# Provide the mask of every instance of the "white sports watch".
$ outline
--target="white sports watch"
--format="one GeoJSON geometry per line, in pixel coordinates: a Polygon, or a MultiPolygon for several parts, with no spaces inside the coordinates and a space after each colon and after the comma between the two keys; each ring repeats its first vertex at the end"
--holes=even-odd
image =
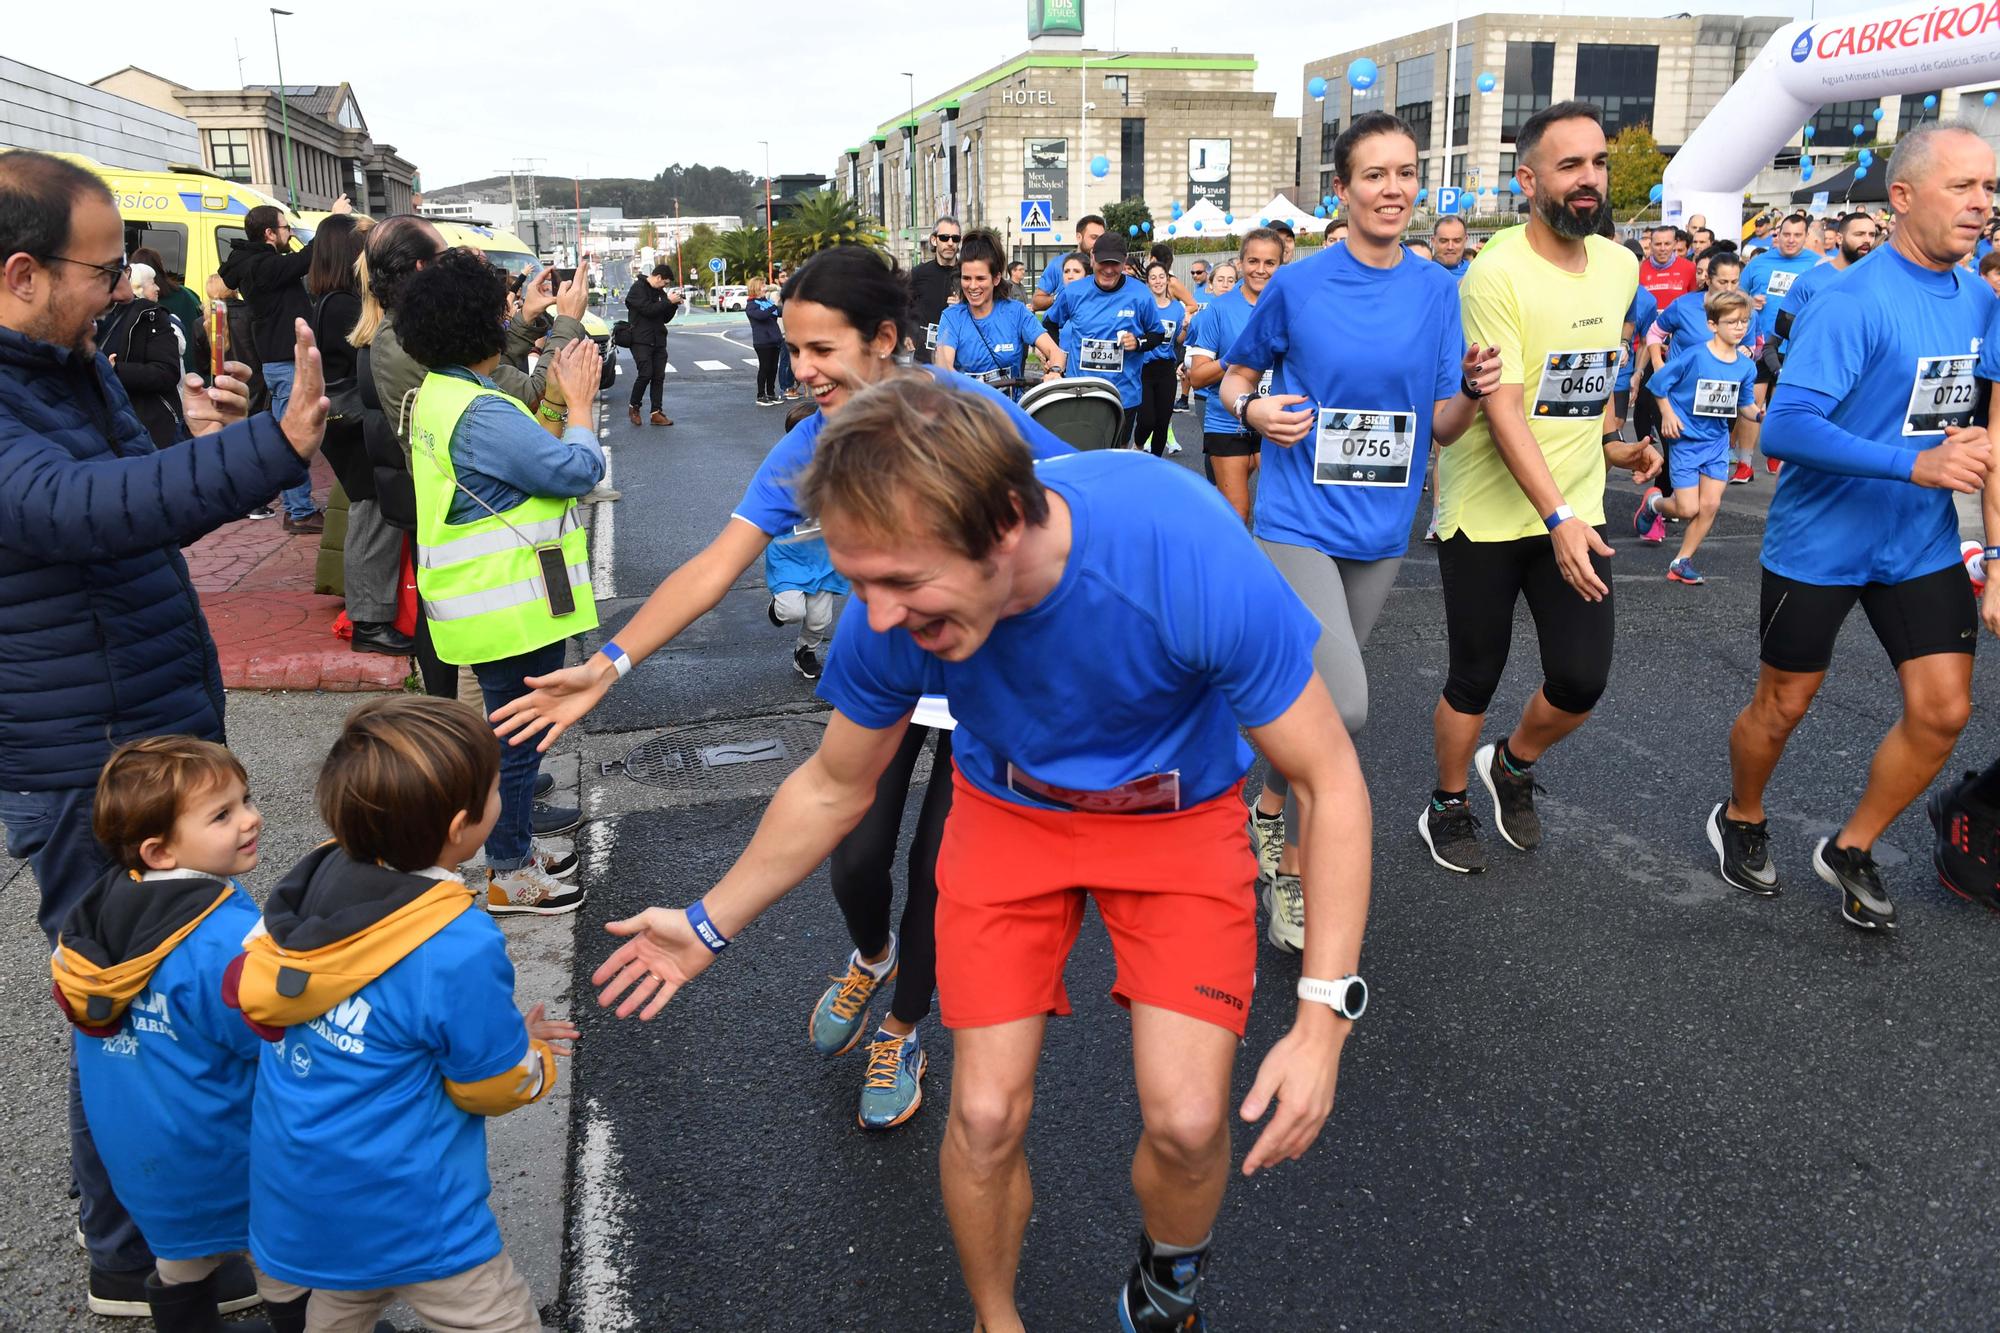
{"type": "Polygon", "coordinates": [[[1351,1021],[1358,1020],[1366,1010],[1369,994],[1365,980],[1359,974],[1353,974],[1331,981],[1302,977],[1297,985],[1296,995],[1302,999],[1327,1005],[1337,1014],[1351,1021]]]}

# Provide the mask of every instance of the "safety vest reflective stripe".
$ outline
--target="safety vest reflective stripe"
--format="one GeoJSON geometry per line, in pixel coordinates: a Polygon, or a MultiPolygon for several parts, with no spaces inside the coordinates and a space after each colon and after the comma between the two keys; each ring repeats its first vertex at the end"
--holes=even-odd
{"type": "Polygon", "coordinates": [[[433,547],[419,547],[418,566],[425,569],[436,569],[526,546],[536,546],[556,541],[580,523],[573,508],[556,518],[539,522],[513,522],[511,526],[455,539],[433,547]]]}
{"type": "MultiPolygon", "coordinates": [[[[511,608],[527,603],[542,601],[544,596],[542,582],[539,578],[520,581],[505,586],[436,600],[424,599],[426,616],[433,621],[444,622],[511,608]]],[[[588,589],[589,569],[584,563],[567,566],[572,589],[588,589]]]]}

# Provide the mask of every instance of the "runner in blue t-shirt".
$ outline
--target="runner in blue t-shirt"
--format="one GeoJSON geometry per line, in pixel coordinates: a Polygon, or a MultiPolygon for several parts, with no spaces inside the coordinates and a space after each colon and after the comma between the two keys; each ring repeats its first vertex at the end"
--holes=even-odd
{"type": "Polygon", "coordinates": [[[2000,376],[1994,340],[1995,295],[1978,277],[1956,266],[1975,244],[1984,212],[1982,184],[1995,176],[1994,151],[1969,129],[1934,124],[1904,135],[1887,167],[1890,199],[1898,215],[1890,242],[1814,298],[1809,317],[1798,324],[1768,425],[1767,444],[1785,462],[1763,536],[1759,684],[1730,735],[1732,791],[1710,814],[1707,831],[1725,881],[1754,895],[1778,892],[1763,802],[1768,780],[1824,679],[1841,624],[1858,601],[1894,665],[1903,689],[1903,715],[1875,753],[1859,804],[1812,853],[1813,870],[1840,893],[1843,919],[1866,930],[1896,925],[1897,915],[1870,852],[1875,841],[1941,770],[1968,718],[1978,619],[1960,556],[1953,492],[1976,493],[1985,484],[1991,463],[1987,431],[1973,424],[1981,376],[2000,376]]]}
{"type": "MultiPolygon", "coordinates": [[[[1643,348],[1645,338],[1661,314],[1657,300],[1644,286],[1638,286],[1625,318],[1625,335],[1621,344],[1621,361],[1614,378],[1612,399],[1604,422],[1605,440],[1620,437],[1625,422],[1631,414],[1631,398],[1638,349],[1643,348]]],[[[1641,439],[1649,433],[1641,429],[1641,439]]]]}
{"type": "MultiPolygon", "coordinates": [[[[1226,402],[1256,391],[1264,371],[1271,374],[1270,394],[1246,403],[1245,420],[1264,439],[1253,531],[1265,553],[1316,616],[1322,628],[1314,662],[1351,732],[1367,717],[1368,690],[1362,652],[1406,551],[1434,438],[1442,446],[1455,441],[1478,413],[1478,393],[1499,383],[1499,357],[1465,345],[1456,281],[1436,264],[1401,246],[1419,185],[1417,144],[1403,121],[1379,113],[1359,118],[1333,145],[1334,170],[1353,222],[1346,243],[1284,267],[1273,277],[1229,351],[1221,395],[1226,402]],[[1367,339],[1342,338],[1342,311],[1370,311],[1367,339]]],[[[1296,950],[1304,936],[1297,871],[1300,818],[1281,773],[1268,776],[1253,822],[1272,943],[1296,950]]],[[[1429,845],[1440,816],[1428,810],[1419,828],[1429,845]]],[[[1464,849],[1445,846],[1438,855],[1460,855],[1464,849]]]]}
{"type": "MultiPolygon", "coordinates": [[[[1063,264],[1068,255],[1056,255],[1046,266],[1030,299],[1031,308],[1037,313],[1046,312],[1054,305],[1057,297],[1069,279],[1063,274],[1063,264]]],[[[1079,219],[1076,231],[1077,250],[1086,256],[1091,255],[1096,238],[1107,230],[1101,216],[1091,214],[1079,219]]]]}
{"type": "Polygon", "coordinates": [[[1108,231],[1098,238],[1092,251],[1094,271],[1091,281],[1065,285],[1050,312],[1051,319],[1063,325],[1065,350],[1070,353],[1067,374],[1099,377],[1116,386],[1125,412],[1116,447],[1130,445],[1142,400],[1141,367],[1145,355],[1165,340],[1165,330],[1148,288],[1125,272],[1127,253],[1124,237],[1108,231]]]}
{"type": "Polygon", "coordinates": [[[1303,839],[1307,929],[1296,1023],[1264,1060],[1240,1113],[1249,1120],[1279,1109],[1242,1164],[1247,1175],[1307,1150],[1329,1113],[1343,1038],[1366,1004],[1357,968],[1369,882],[1367,797],[1351,744],[1311,661],[1318,625],[1210,489],[1175,465],[1123,452],[1084,453],[1036,465],[993,408],[946,384],[900,376],[857,398],[828,430],[800,488],[868,614],[844,619],[820,691],[835,708],[820,747],[780,788],[749,847],[715,888],[686,909],[654,908],[609,928],[630,938],[594,973],[602,1004],[650,1018],[748,924],[815,869],[867,805],[919,699],[942,689],[959,721],[954,804],[939,861],[939,998],[954,1039],[954,1084],[940,1170],[976,1321],[987,1329],[1020,1327],[1014,1287],[1026,1223],[1024,1143],[1047,1020],[1070,1011],[1062,974],[1089,902],[1094,902],[1118,956],[1113,995],[1128,1008],[1142,1133],[1132,1173],[1146,1227],[1118,1294],[1123,1328],[1200,1328],[1199,1287],[1230,1170],[1231,1071],[1257,975],[1254,863],[1239,794],[1252,757],[1239,729],[1293,782],[1312,822],[1303,839]]]}
{"type": "Polygon", "coordinates": [[[1761,416],[1753,400],[1755,364],[1741,347],[1750,323],[1751,301],[1737,290],[1707,294],[1707,322],[1713,336],[1707,343],[1688,347],[1648,380],[1647,391],[1657,401],[1663,442],[1672,442],[1666,461],[1672,495],[1664,496],[1658,486],[1648,486],[1634,514],[1634,531],[1641,541],[1655,546],[1663,540],[1666,516],[1687,523],[1678,556],[1668,565],[1667,579],[1695,586],[1705,582],[1691,560],[1713,524],[1728,480],[1730,432],[1738,415],[1761,416]]]}
{"type": "MultiPolygon", "coordinates": [[[[669,576],[625,625],[582,665],[529,680],[536,689],[501,713],[498,729],[515,743],[539,736],[543,749],[588,712],[620,677],[718,604],[772,540],[810,527],[792,486],[811,462],[819,435],[857,393],[899,374],[892,355],[908,332],[908,295],[900,276],[877,252],[846,245],[813,256],[786,282],[786,330],[798,379],[820,410],[794,428],[765,456],[732,516],[709,546],[669,576]]],[[[948,805],[949,785],[932,784],[940,799],[926,800],[909,866],[909,890],[898,933],[889,931],[893,864],[911,772],[931,728],[913,728],[893,770],[900,780],[886,785],[857,838],[843,845],[831,878],[855,943],[843,979],[819,995],[809,1022],[814,1047],[828,1056],[846,1053],[864,1038],[869,1001],[885,979],[897,982],[890,1012],[874,1038],[858,1116],[865,1128],[887,1128],[907,1120],[921,1104],[922,1051],[916,1026],[929,1011],[934,984],[930,916],[932,856],[948,805]]],[[[1036,458],[1074,452],[1006,397],[962,375],[933,366],[912,372],[964,389],[999,405],[1036,458]]],[[[938,772],[949,772],[948,732],[938,728],[934,763],[938,772]]]]}
{"type": "MultiPolygon", "coordinates": [[[[1744,267],[1740,289],[1753,300],[1754,313],[1750,338],[1758,365],[1756,401],[1760,407],[1768,408],[1770,392],[1776,382],[1781,362],[1776,324],[1781,303],[1796,280],[1820,264],[1823,257],[1804,247],[1810,220],[1802,212],[1787,215],[1777,227],[1773,247],[1752,257],[1744,267]]],[[[1731,480],[1741,485],[1750,481],[1759,439],[1759,427],[1741,417],[1734,436],[1735,456],[1731,480]]]]}
{"type": "Polygon", "coordinates": [[[1434,225],[1431,241],[1433,261],[1456,281],[1462,279],[1469,267],[1470,259],[1466,253],[1469,238],[1467,226],[1462,218],[1448,214],[1437,219],[1434,225]]]}
{"type": "MultiPolygon", "coordinates": [[[[1189,325],[1190,330],[1194,317],[1215,298],[1208,288],[1213,273],[1207,261],[1197,259],[1191,263],[1187,297],[1189,325]]],[[[1178,392],[1173,408],[1175,412],[1186,412],[1190,406],[1190,389],[1185,358],[1185,352],[1188,330],[1183,330],[1180,338],[1181,356],[1179,363],[1178,392]]],[[[1167,453],[1172,454],[1181,452],[1178,442],[1170,440],[1167,453]]]]}
{"type": "MultiPolygon", "coordinates": [[[[966,235],[958,268],[961,302],[945,307],[940,324],[933,364],[988,382],[1025,379],[1027,350],[1034,347],[1042,357],[1045,373],[1061,374],[1064,356],[1037,316],[1022,301],[995,301],[996,286],[1004,255],[991,232],[978,230],[966,235]]],[[[1018,386],[1007,389],[1009,397],[1018,397],[1018,386]]]]}
{"type": "Polygon", "coordinates": [[[1789,352],[1788,342],[1794,325],[1814,297],[1829,284],[1870,253],[1877,241],[1878,228],[1873,218],[1863,210],[1847,214],[1839,220],[1836,235],[1839,244],[1824,264],[1819,264],[1796,279],[1780,304],[1774,327],[1781,356],[1789,352]]]}
{"type": "Polygon", "coordinates": [[[1203,415],[1205,470],[1208,477],[1246,523],[1250,516],[1250,477],[1259,467],[1261,440],[1239,420],[1231,404],[1222,397],[1219,386],[1228,365],[1227,354],[1244,327],[1267,284],[1282,263],[1283,240],[1276,231],[1260,227],[1244,236],[1236,263],[1240,280],[1227,294],[1219,296],[1201,312],[1188,341],[1189,383],[1209,395],[1203,415]]]}

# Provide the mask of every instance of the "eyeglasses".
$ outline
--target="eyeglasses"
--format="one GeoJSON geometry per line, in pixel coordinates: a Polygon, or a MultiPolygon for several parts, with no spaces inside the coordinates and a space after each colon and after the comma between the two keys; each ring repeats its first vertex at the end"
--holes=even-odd
{"type": "Polygon", "coordinates": [[[75,260],[68,257],[57,255],[38,256],[45,261],[54,261],[92,269],[105,276],[107,281],[107,291],[115,290],[119,282],[129,271],[129,261],[122,260],[115,264],[98,264],[75,260]]]}

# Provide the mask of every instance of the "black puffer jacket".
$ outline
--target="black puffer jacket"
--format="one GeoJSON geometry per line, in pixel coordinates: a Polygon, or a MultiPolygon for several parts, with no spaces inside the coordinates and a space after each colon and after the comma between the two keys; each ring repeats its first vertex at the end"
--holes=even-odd
{"type": "Polygon", "coordinates": [[[97,333],[98,351],[113,359],[116,376],[153,443],[161,449],[177,442],[183,435],[179,397],[182,347],[168,312],[157,303],[141,298],[114,307],[99,322],[97,333]]]}
{"type": "Polygon", "coordinates": [[[282,253],[269,243],[233,240],[230,254],[219,267],[221,280],[243,297],[251,309],[253,338],[261,363],[293,362],[295,354],[295,319],[311,317],[311,301],[302,282],[310,267],[312,248],[310,242],[296,252],[282,253]]]}
{"type": "Polygon", "coordinates": [[[633,347],[662,347],[666,341],[666,326],[679,311],[678,304],[668,299],[664,289],[656,289],[643,277],[634,282],[625,299],[633,347]]]}

